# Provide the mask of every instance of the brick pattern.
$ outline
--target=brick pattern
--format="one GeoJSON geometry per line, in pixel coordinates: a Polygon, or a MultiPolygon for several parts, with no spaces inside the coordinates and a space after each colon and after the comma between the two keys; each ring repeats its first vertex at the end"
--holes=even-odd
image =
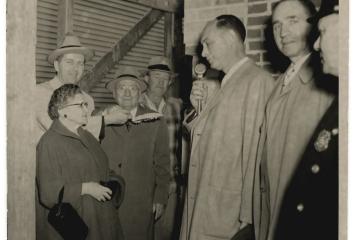
{"type": "MultiPolygon", "coordinates": [[[[247,34],[245,43],[247,55],[255,61],[260,66],[266,69],[270,70],[270,63],[266,56],[266,51],[264,46],[265,38],[265,33],[266,23],[270,18],[272,11],[272,6],[280,0],[185,0],[184,38],[184,42],[186,46],[186,54],[191,55],[195,55],[194,50],[199,37],[199,35],[206,22],[221,14],[233,14],[242,19],[247,29],[247,34]]],[[[313,0],[316,6],[320,6],[320,0],[313,0]]]]}
{"type": "Polygon", "coordinates": [[[271,5],[279,0],[185,0],[184,33],[184,41],[186,48],[186,54],[191,55],[196,55],[195,50],[198,43],[200,34],[207,21],[211,20],[217,16],[223,14],[233,14],[239,17],[244,23],[247,29],[246,48],[248,56],[254,60],[258,65],[267,67],[268,63],[265,57],[264,45],[263,47],[265,23],[271,14],[271,5]]]}
{"type": "Polygon", "coordinates": [[[249,57],[250,57],[260,66],[267,69],[270,69],[270,64],[266,58],[266,51],[264,46],[265,36],[264,32],[266,27],[266,23],[269,19],[271,15],[272,5],[279,0],[248,0],[248,6],[247,25],[246,23],[247,30],[246,47],[246,51],[249,57]]]}

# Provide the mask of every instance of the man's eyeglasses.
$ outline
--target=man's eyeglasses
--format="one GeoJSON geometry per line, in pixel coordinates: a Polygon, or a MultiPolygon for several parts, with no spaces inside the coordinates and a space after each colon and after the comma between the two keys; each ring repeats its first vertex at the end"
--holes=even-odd
{"type": "Polygon", "coordinates": [[[80,102],[82,103],[77,103],[65,105],[60,108],[65,108],[71,106],[79,106],[83,109],[84,108],[88,108],[88,103],[86,102],[80,102]]]}

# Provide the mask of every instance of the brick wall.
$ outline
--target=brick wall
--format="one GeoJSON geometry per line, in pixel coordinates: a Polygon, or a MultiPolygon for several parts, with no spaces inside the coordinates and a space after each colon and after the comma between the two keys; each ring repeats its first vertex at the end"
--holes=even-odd
{"type": "Polygon", "coordinates": [[[251,58],[260,66],[267,68],[269,68],[270,64],[266,57],[266,52],[264,44],[265,38],[265,30],[267,21],[270,17],[273,4],[279,0],[248,0],[248,4],[247,23],[246,25],[247,29],[246,48],[247,55],[251,58]]]}
{"type": "MultiPolygon", "coordinates": [[[[273,4],[274,4],[280,0],[185,0],[184,36],[184,40],[187,55],[196,55],[195,49],[200,33],[206,22],[222,14],[233,14],[239,17],[244,23],[247,29],[246,46],[246,51],[249,57],[253,59],[258,65],[270,70],[270,63],[267,58],[265,47],[265,35],[266,21],[270,18],[273,4]]],[[[318,7],[321,0],[312,0],[318,7]]]]}

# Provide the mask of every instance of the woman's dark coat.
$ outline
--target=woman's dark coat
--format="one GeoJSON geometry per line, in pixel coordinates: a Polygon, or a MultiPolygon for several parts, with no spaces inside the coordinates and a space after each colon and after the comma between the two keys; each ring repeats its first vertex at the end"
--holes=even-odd
{"type": "MultiPolygon", "coordinates": [[[[42,137],[37,146],[37,184],[40,202],[36,207],[37,235],[37,240],[63,239],[60,236],[47,221],[48,209],[54,206],[57,202],[59,190],[64,186],[64,193],[63,202],[68,202],[74,207],[85,222],[89,229],[87,240],[96,240],[100,239],[111,240],[123,239],[119,220],[115,210],[114,201],[99,202],[91,196],[87,195],[81,195],[82,187],[82,183],[87,182],[96,182],[112,180],[113,174],[109,171],[107,158],[99,143],[90,133],[80,128],[78,131],[80,136],[77,136],[62,125],[58,119],[52,123],[50,128],[42,137]]],[[[122,182],[117,175],[115,179],[122,182]]]]}

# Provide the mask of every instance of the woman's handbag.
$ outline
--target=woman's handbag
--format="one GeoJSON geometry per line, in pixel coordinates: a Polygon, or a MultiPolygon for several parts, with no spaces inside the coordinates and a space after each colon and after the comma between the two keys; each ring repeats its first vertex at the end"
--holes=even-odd
{"type": "Polygon", "coordinates": [[[58,203],[53,206],[50,210],[48,216],[48,221],[58,233],[62,236],[64,240],[84,240],[88,234],[88,227],[70,203],[64,203],[62,202],[64,191],[64,185],[60,192],[58,198],[58,203]]]}

